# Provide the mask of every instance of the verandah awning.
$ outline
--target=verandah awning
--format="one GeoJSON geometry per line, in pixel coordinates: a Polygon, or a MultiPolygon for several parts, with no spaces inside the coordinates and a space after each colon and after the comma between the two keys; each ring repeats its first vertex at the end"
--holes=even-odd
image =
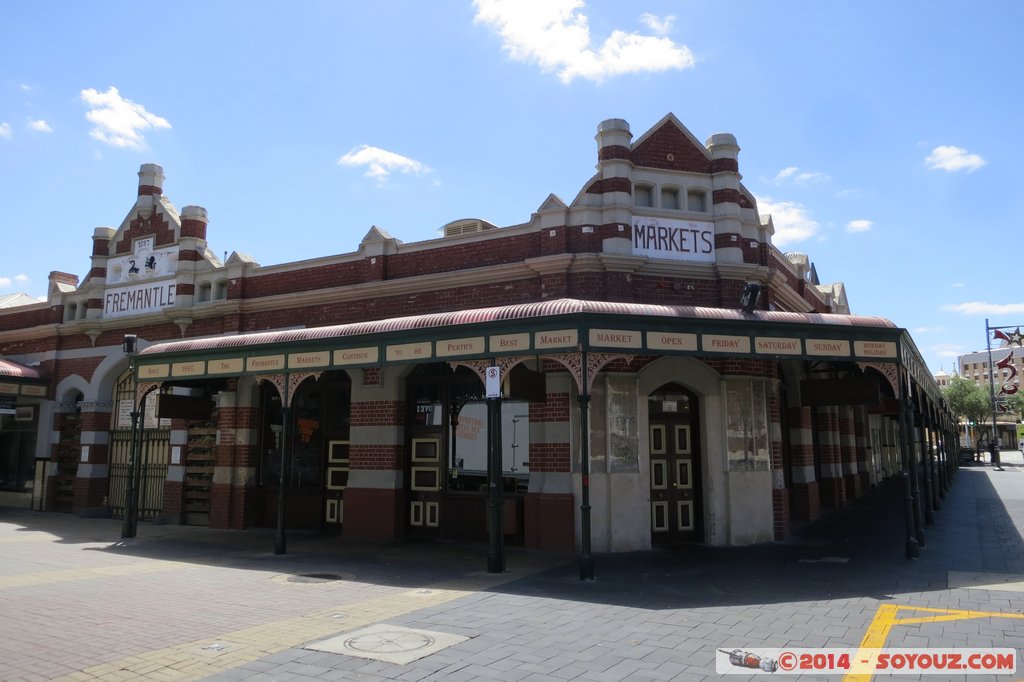
{"type": "Polygon", "coordinates": [[[31,397],[44,397],[46,393],[46,379],[37,369],[23,365],[12,360],[0,358],[0,395],[21,395],[31,397]]]}
{"type": "Polygon", "coordinates": [[[383,364],[414,363],[480,359],[506,355],[532,355],[584,351],[655,355],[688,355],[879,362],[896,363],[901,355],[901,341],[909,339],[904,330],[881,317],[769,311],[746,312],[720,308],[559,299],[551,301],[419,315],[312,328],[282,330],[157,343],[141,351],[136,358],[140,380],[189,379],[374,366],[383,364]]]}

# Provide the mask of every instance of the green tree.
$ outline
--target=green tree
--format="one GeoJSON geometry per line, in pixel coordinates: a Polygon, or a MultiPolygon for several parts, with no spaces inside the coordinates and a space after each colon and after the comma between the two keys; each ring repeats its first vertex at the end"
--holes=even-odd
{"type": "Polygon", "coordinates": [[[1014,413],[1018,420],[1024,420],[1024,392],[1019,391],[1016,393],[1007,397],[1006,401],[1012,413],[1014,413]]]}
{"type": "Polygon", "coordinates": [[[991,417],[991,401],[989,392],[972,381],[961,376],[954,376],[943,392],[951,411],[963,421],[981,426],[991,417]]]}

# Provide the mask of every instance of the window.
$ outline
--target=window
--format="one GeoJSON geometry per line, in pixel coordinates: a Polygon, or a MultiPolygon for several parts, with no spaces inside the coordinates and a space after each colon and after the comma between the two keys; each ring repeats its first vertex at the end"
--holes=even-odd
{"type": "Polygon", "coordinates": [[[221,280],[216,282],[213,294],[213,300],[223,300],[227,298],[227,280],[221,280]]]}
{"type": "Polygon", "coordinates": [[[35,476],[35,453],[37,421],[34,412],[32,420],[20,421],[13,415],[0,415],[0,490],[19,492],[31,490],[35,476]]]}
{"type": "Polygon", "coordinates": [[[636,206],[643,207],[653,207],[653,191],[651,186],[647,185],[636,185],[634,189],[634,202],[636,206]]]}
{"type": "Polygon", "coordinates": [[[679,190],[674,188],[663,188],[661,191],[661,208],[668,210],[676,210],[680,209],[679,196],[679,190]]]}
{"type": "Polygon", "coordinates": [[[203,282],[199,284],[197,291],[197,302],[206,302],[211,300],[212,284],[209,282],[203,282]]]}
{"type": "MultiPolygon", "coordinates": [[[[487,482],[487,405],[484,401],[466,403],[458,414],[458,428],[451,431],[449,450],[453,455],[448,484],[448,490],[485,490],[487,482]]],[[[525,488],[529,469],[529,403],[505,399],[501,405],[502,469],[505,489],[525,488]]]]}
{"type": "Polygon", "coordinates": [[[689,190],[687,193],[687,210],[693,212],[706,212],[706,195],[704,191],[700,190],[689,190]]]}
{"type": "Polygon", "coordinates": [[[77,317],[77,303],[68,303],[65,308],[65,321],[74,321],[77,317]]]}

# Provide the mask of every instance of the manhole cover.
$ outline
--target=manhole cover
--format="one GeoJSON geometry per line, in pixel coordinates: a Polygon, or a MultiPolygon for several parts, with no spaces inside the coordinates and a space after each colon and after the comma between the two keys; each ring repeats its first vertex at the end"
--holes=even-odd
{"type": "Polygon", "coordinates": [[[421,632],[414,632],[394,630],[363,634],[351,637],[342,643],[345,648],[360,652],[373,654],[411,652],[433,645],[436,641],[433,637],[421,632]]]}
{"type": "Polygon", "coordinates": [[[378,624],[322,641],[305,645],[306,649],[347,655],[401,665],[407,664],[435,653],[453,645],[466,641],[467,637],[441,632],[415,629],[386,624],[378,624]]]}
{"type": "Polygon", "coordinates": [[[311,573],[309,574],[302,574],[290,576],[287,579],[288,582],[295,583],[319,583],[343,580],[343,576],[337,574],[323,573],[311,573]]]}

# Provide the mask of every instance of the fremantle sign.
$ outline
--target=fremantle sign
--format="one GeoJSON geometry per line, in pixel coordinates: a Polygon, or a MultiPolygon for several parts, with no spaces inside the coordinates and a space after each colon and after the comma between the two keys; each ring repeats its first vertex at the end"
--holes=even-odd
{"type": "Polygon", "coordinates": [[[106,290],[104,298],[104,318],[111,318],[157,311],[175,306],[176,280],[166,280],[161,282],[153,282],[106,290]]]}
{"type": "Polygon", "coordinates": [[[714,224],[709,222],[700,222],[636,216],[633,220],[633,254],[663,259],[709,262],[715,262],[714,224]]]}

